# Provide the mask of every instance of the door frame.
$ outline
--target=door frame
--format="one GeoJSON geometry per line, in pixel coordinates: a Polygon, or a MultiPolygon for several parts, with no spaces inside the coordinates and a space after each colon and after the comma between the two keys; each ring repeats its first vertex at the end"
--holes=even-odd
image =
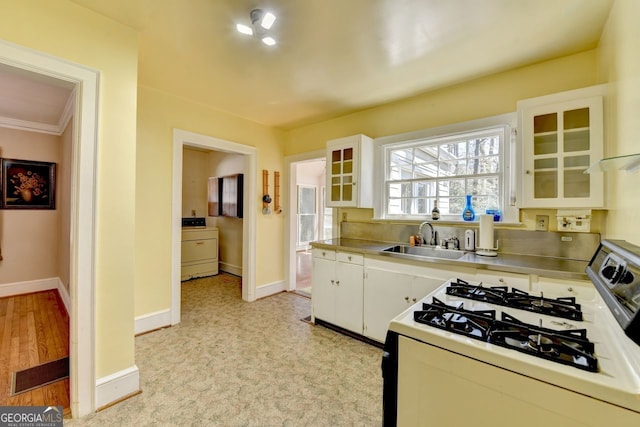
{"type": "Polygon", "coordinates": [[[257,148],[209,136],[175,128],[173,132],[173,179],[172,202],[172,235],[171,264],[171,324],[174,325],[180,322],[181,310],[181,282],[180,278],[181,262],[181,235],[183,147],[193,147],[215,151],[220,151],[243,155],[245,173],[243,203],[245,207],[243,222],[243,255],[242,278],[242,298],[246,301],[254,301],[256,297],[255,275],[256,241],[252,236],[256,236],[256,215],[257,203],[255,197],[256,193],[257,148]]]}
{"type": "Polygon", "coordinates": [[[72,138],[70,231],[70,293],[71,298],[70,329],[70,404],[72,417],[79,417],[94,412],[96,407],[95,292],[95,255],[96,175],[98,132],[98,105],[100,73],[96,70],[28,48],[0,40],[0,62],[7,65],[54,78],[75,84],[75,92],[72,138]]]}
{"type": "Polygon", "coordinates": [[[297,176],[296,163],[311,161],[326,158],[326,150],[316,150],[314,151],[288,156],[284,158],[284,170],[289,172],[285,174],[284,187],[288,189],[287,193],[288,205],[291,213],[288,217],[288,224],[284,228],[284,254],[285,289],[293,292],[296,288],[296,259],[297,237],[297,209],[295,209],[297,202],[297,176]]]}

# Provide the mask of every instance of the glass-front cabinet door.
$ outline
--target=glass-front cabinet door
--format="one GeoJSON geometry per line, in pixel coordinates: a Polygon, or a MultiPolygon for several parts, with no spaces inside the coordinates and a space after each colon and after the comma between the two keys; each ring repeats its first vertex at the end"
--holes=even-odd
{"type": "Polygon", "coordinates": [[[603,157],[603,123],[602,96],[588,98],[522,109],[523,155],[524,172],[523,181],[523,207],[566,207],[595,208],[603,206],[603,181],[602,174],[586,174],[585,172],[590,165],[603,157]]]}
{"type": "Polygon", "coordinates": [[[363,135],[355,135],[330,141],[327,144],[327,174],[326,207],[372,207],[373,161],[373,140],[363,135]]]}
{"type": "Polygon", "coordinates": [[[350,203],[354,201],[354,195],[353,186],[355,185],[354,172],[354,158],[354,152],[358,149],[354,145],[347,147],[339,147],[332,149],[330,153],[331,161],[331,184],[330,199],[331,203],[340,202],[350,203]]]}

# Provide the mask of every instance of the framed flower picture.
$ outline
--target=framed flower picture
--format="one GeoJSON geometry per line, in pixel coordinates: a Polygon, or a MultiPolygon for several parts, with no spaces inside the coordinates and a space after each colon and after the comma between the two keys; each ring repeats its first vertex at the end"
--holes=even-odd
{"type": "Polygon", "coordinates": [[[5,209],[55,209],[55,185],[56,163],[10,159],[2,158],[1,163],[1,169],[2,197],[0,203],[0,208],[5,209]]]}

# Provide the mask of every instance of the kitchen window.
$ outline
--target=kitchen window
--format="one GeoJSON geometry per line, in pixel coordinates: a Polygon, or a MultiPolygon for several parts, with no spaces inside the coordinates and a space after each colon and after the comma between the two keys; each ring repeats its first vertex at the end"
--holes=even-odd
{"type": "Polygon", "coordinates": [[[481,126],[483,121],[479,121],[421,132],[425,136],[416,138],[420,133],[402,136],[381,139],[380,144],[385,174],[381,189],[382,201],[377,204],[384,219],[429,219],[436,200],[443,221],[461,221],[467,193],[473,195],[473,207],[477,215],[489,209],[500,209],[507,221],[512,219],[514,209],[510,205],[514,203],[512,176],[512,166],[515,162],[510,147],[512,142],[510,120],[505,121],[505,116],[487,119],[491,126],[481,126]]]}

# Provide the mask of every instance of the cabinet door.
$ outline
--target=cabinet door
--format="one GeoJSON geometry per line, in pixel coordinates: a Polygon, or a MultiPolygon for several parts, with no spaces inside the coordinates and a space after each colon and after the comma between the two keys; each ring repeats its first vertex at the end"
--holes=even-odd
{"type": "Polygon", "coordinates": [[[601,207],[603,203],[603,193],[602,174],[584,174],[585,170],[593,163],[601,159],[603,151],[603,121],[602,96],[588,98],[529,108],[523,111],[524,186],[524,207],[601,207]]]}
{"type": "Polygon", "coordinates": [[[344,262],[336,262],[336,269],[335,294],[335,324],[348,330],[361,334],[363,330],[363,266],[344,262]]]}
{"type": "Polygon", "coordinates": [[[413,303],[423,298],[432,292],[437,288],[444,283],[445,280],[439,277],[419,276],[414,276],[412,280],[411,301],[413,303]]]}
{"type": "Polygon", "coordinates": [[[318,318],[325,321],[333,323],[335,314],[335,306],[334,302],[335,298],[335,261],[314,257],[313,259],[312,282],[312,305],[314,318],[318,318]]]}
{"type": "Polygon", "coordinates": [[[359,155],[357,142],[333,146],[329,146],[328,151],[328,155],[327,187],[328,191],[326,204],[330,207],[349,206],[357,207],[357,193],[356,189],[358,173],[358,161],[359,155]]]}
{"type": "Polygon", "coordinates": [[[364,335],[377,341],[384,342],[390,321],[399,314],[410,306],[411,298],[410,299],[413,275],[371,267],[367,267],[364,289],[364,305],[363,309],[364,327],[364,335]]]}

